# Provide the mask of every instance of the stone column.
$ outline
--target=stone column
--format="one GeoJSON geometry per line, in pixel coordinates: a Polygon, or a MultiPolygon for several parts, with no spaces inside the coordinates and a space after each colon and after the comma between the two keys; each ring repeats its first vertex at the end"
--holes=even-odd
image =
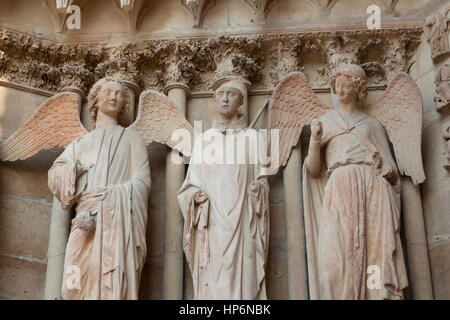
{"type": "MultiPolygon", "coordinates": [[[[181,157],[177,151],[170,150],[167,152],[166,165],[166,191],[165,236],[164,265],[163,276],[163,299],[178,300],[183,299],[183,280],[184,260],[182,243],[183,227],[183,221],[182,214],[178,205],[177,194],[185,178],[185,166],[183,163],[179,164],[175,164],[171,157],[181,157]]],[[[189,91],[188,87],[181,83],[174,83],[167,86],[164,91],[168,96],[178,107],[183,114],[186,115],[187,96],[189,91]]]]}
{"type": "Polygon", "coordinates": [[[65,252],[69,234],[71,217],[71,210],[64,210],[61,206],[60,202],[54,197],[51,216],[48,248],[47,255],[47,265],[45,287],[44,299],[49,300],[61,300],[61,292],[63,276],[65,252]]]}
{"type": "MultiPolygon", "coordinates": [[[[50,225],[49,238],[47,254],[47,266],[45,284],[44,299],[49,300],[62,299],[61,293],[64,265],[65,251],[69,235],[72,210],[64,210],[58,200],[54,197],[53,202],[50,225]]],[[[60,91],[69,92],[73,92],[78,94],[81,101],[83,101],[84,93],[82,90],[76,87],[66,87],[60,91]]]]}
{"type": "Polygon", "coordinates": [[[128,91],[130,95],[130,105],[128,109],[127,108],[127,112],[122,115],[121,120],[125,122],[123,125],[130,125],[134,120],[135,111],[137,103],[135,102],[139,99],[139,95],[141,91],[140,87],[137,84],[127,80],[122,80],[123,83],[127,86],[129,90],[128,91]]]}
{"type": "Polygon", "coordinates": [[[307,260],[306,262],[306,244],[303,211],[302,173],[302,158],[300,144],[293,148],[288,162],[283,172],[283,179],[285,198],[285,210],[287,230],[288,264],[288,279],[289,299],[294,300],[308,300],[307,260]]]}
{"type": "Polygon", "coordinates": [[[414,185],[410,177],[402,177],[402,211],[406,244],[406,256],[408,265],[409,281],[409,285],[411,289],[412,299],[417,300],[424,300],[433,299],[433,295],[431,275],[429,263],[427,244],[421,197],[419,186],[414,185]]]}

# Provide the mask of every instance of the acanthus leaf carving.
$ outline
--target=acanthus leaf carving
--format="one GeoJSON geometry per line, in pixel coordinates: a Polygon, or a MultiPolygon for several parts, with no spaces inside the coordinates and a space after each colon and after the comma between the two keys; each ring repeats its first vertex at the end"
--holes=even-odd
{"type": "Polygon", "coordinates": [[[181,5],[189,11],[193,18],[193,25],[191,25],[195,28],[200,27],[204,16],[207,10],[212,7],[215,3],[215,0],[180,0],[181,5]]]}
{"type": "MultiPolygon", "coordinates": [[[[300,71],[305,66],[305,72],[315,89],[328,89],[328,76],[339,62],[356,62],[362,64],[370,62],[378,62],[388,77],[399,71],[407,71],[422,29],[415,27],[396,30],[365,31],[361,30],[350,30],[337,33],[327,32],[260,35],[223,36],[210,38],[164,39],[155,39],[124,43],[111,47],[103,43],[66,43],[42,39],[34,35],[25,34],[0,28],[0,78],[4,81],[49,92],[56,92],[67,86],[76,86],[85,91],[92,85],[92,78],[96,79],[109,75],[113,75],[137,84],[142,88],[149,88],[161,90],[170,83],[178,82],[189,86],[193,92],[208,92],[217,77],[240,75],[251,82],[254,90],[264,90],[277,83],[281,75],[293,71],[300,71]],[[309,70],[308,60],[312,58],[318,64],[309,70]],[[376,61],[368,60],[372,57],[379,57],[376,61]],[[367,49],[374,50],[368,56],[367,49]]],[[[379,83],[381,75],[375,72],[377,67],[373,65],[374,73],[373,80],[379,83]]]]}
{"type": "Polygon", "coordinates": [[[302,40],[298,37],[289,37],[282,39],[279,37],[277,37],[270,42],[270,48],[272,48],[271,60],[272,64],[271,72],[269,74],[271,81],[274,86],[289,73],[295,71],[302,71],[302,68],[300,66],[300,52],[302,45],[302,40]],[[277,45],[273,45],[273,42],[278,43],[277,45]]]}
{"type": "Polygon", "coordinates": [[[332,36],[329,42],[326,47],[328,59],[328,62],[330,73],[332,73],[337,69],[339,65],[344,64],[359,64],[360,60],[359,56],[361,49],[361,42],[357,37],[349,36],[344,33],[336,32],[332,36]]]}
{"type": "Polygon", "coordinates": [[[239,76],[253,83],[258,82],[262,77],[262,62],[264,59],[264,50],[262,50],[262,40],[261,36],[235,37],[228,37],[220,36],[215,38],[208,40],[207,45],[214,59],[216,66],[215,80],[231,76],[239,76]]]}
{"type": "Polygon", "coordinates": [[[385,52],[383,56],[384,69],[385,69],[388,80],[389,80],[396,74],[402,72],[408,72],[411,64],[410,60],[413,56],[416,49],[420,43],[420,38],[415,34],[407,33],[403,33],[400,37],[392,39],[387,39],[384,43],[384,48],[385,52]]]}

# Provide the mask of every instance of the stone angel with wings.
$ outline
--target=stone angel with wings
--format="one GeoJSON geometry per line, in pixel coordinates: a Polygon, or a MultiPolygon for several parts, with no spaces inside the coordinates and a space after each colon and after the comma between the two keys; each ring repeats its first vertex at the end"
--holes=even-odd
{"type": "Polygon", "coordinates": [[[288,75],[279,83],[273,95],[271,107],[271,129],[280,129],[280,144],[279,163],[285,166],[292,148],[297,144],[304,124],[311,124],[311,135],[308,155],[304,161],[303,172],[303,194],[309,289],[310,299],[402,299],[404,290],[408,283],[400,233],[400,174],[410,176],[416,185],[425,180],[421,154],[422,100],[420,92],[409,74],[401,73],[395,76],[382,96],[373,105],[363,106],[367,93],[367,75],[360,66],[352,64],[342,64],[331,77],[331,87],[340,103],[335,109],[328,108],[314,93],[303,73],[295,72],[288,75]],[[367,285],[367,272],[375,268],[377,279],[372,287],[367,285]],[[384,129],[386,129],[394,151],[394,158],[384,129]]]}
{"type": "Polygon", "coordinates": [[[163,94],[150,90],[144,91],[140,97],[137,119],[125,129],[121,124],[124,112],[129,107],[130,93],[124,83],[109,76],[96,82],[88,94],[88,107],[91,118],[96,128],[89,133],[81,124],[79,114],[81,100],[79,95],[69,92],[59,93],[45,101],[28,121],[16,132],[0,144],[0,160],[7,161],[28,158],[41,150],[59,146],[66,149],[55,161],[48,174],[48,183],[51,191],[65,210],[75,205],[76,214],[72,223],[65,256],[62,295],[63,299],[137,299],[141,273],[146,257],[146,238],[148,199],[151,185],[149,162],[146,145],[154,141],[164,143],[189,155],[189,148],[176,147],[170,137],[176,129],[185,130],[188,135],[194,131],[176,106],[163,94]],[[71,286],[68,271],[76,267],[80,278],[77,285],[71,286]]]}

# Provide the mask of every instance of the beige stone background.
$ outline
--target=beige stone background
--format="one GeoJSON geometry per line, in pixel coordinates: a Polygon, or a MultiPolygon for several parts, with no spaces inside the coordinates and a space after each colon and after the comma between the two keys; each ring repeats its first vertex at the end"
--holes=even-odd
{"type": "MultiPolygon", "coordinates": [[[[136,18],[136,28],[124,12],[111,0],[81,1],[82,15],[81,30],[57,32],[58,19],[40,0],[1,0],[0,5],[0,27],[55,41],[76,42],[100,42],[110,44],[122,41],[138,42],[143,39],[170,39],[186,37],[209,37],[221,34],[228,35],[274,32],[282,33],[288,30],[332,30],[348,29],[365,23],[367,6],[385,1],[365,0],[339,0],[324,17],[313,4],[314,0],[285,0],[273,1],[265,19],[258,20],[251,8],[241,0],[216,0],[214,5],[205,12],[199,28],[192,28],[193,18],[187,9],[181,6],[179,0],[151,0],[136,18]]],[[[44,298],[45,271],[52,198],[47,186],[47,171],[61,150],[54,149],[42,152],[24,161],[0,162],[0,299],[40,299],[44,298]]],[[[434,95],[435,87],[433,80],[439,67],[450,62],[448,55],[433,62],[426,32],[420,35],[420,43],[411,59],[410,73],[416,81],[422,93],[424,104],[423,137],[422,148],[426,180],[421,187],[434,294],[436,299],[450,299],[450,192],[449,173],[443,167],[442,116],[435,111],[434,95]]],[[[152,181],[147,235],[148,243],[148,254],[142,277],[140,299],[161,299],[164,249],[165,179],[166,147],[155,143],[148,147],[152,181]]],[[[269,178],[271,189],[270,199],[271,221],[269,261],[267,267],[267,289],[269,299],[288,299],[288,285],[286,227],[282,173],[269,178]]],[[[22,125],[48,96],[44,91],[25,89],[0,79],[0,137],[6,138],[22,125]]],[[[395,15],[384,15],[383,19],[400,23],[404,21],[422,26],[427,15],[444,9],[449,1],[431,0],[397,0],[394,9],[395,15]]],[[[209,126],[215,111],[210,90],[196,95],[194,89],[188,101],[187,114],[188,121],[203,120],[205,128],[209,126]]],[[[251,119],[274,87],[263,81],[258,88],[251,88],[249,100],[249,118],[251,119]]],[[[306,75],[324,61],[312,55],[303,62],[306,75]]],[[[193,296],[189,275],[185,275],[184,298],[193,296]]],[[[267,128],[267,111],[257,123],[257,128],[267,128]]],[[[325,90],[320,96],[326,104],[331,104],[331,94],[325,90]]],[[[381,93],[381,89],[370,92],[369,101],[381,93]]],[[[148,88],[153,86],[144,78],[144,85],[148,88]]],[[[87,113],[81,114],[85,122],[87,113]]],[[[325,3],[333,1],[315,1],[325,3]]]]}

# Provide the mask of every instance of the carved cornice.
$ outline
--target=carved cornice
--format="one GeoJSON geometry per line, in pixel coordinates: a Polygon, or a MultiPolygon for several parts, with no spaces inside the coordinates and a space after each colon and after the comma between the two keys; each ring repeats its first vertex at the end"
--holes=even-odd
{"type": "Polygon", "coordinates": [[[160,90],[171,83],[181,83],[191,88],[193,96],[196,92],[208,92],[216,78],[232,75],[240,75],[252,82],[252,90],[270,90],[282,76],[291,71],[300,70],[305,66],[304,57],[308,55],[320,56],[320,65],[314,66],[310,79],[312,86],[316,89],[326,89],[328,85],[328,76],[338,63],[345,61],[358,63],[365,65],[373,84],[379,86],[385,84],[385,77],[389,78],[394,72],[407,71],[412,62],[422,29],[418,28],[343,31],[338,33],[327,32],[232,36],[225,36],[191,39],[146,40],[119,43],[60,43],[0,28],[0,80],[41,90],[56,92],[65,87],[77,87],[86,93],[96,79],[109,75],[115,76],[137,84],[144,89],[150,88],[160,90]]]}

